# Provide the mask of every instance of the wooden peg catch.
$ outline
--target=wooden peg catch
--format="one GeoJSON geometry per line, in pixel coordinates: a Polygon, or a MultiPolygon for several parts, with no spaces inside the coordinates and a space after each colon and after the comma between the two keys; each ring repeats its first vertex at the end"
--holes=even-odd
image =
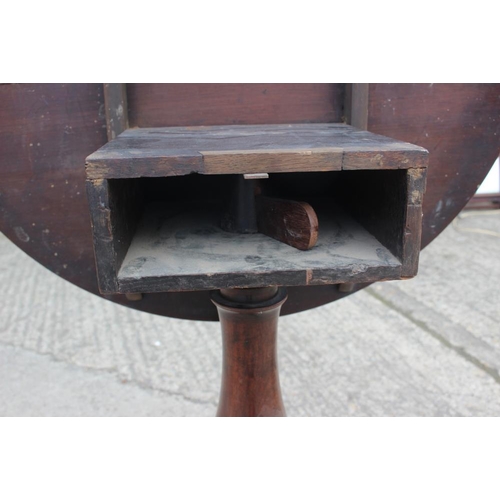
{"type": "Polygon", "coordinates": [[[257,225],[259,232],[293,247],[302,250],[307,250],[311,248],[316,244],[318,236],[318,218],[313,208],[308,203],[289,200],[285,200],[263,196],[256,196],[256,203],[257,225]]]}

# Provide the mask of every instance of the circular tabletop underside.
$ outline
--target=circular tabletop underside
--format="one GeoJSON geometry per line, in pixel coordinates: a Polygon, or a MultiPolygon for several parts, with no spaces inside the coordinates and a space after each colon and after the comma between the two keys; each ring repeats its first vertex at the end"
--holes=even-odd
{"type": "MultiPolygon", "coordinates": [[[[85,158],[107,142],[102,84],[5,84],[0,86],[0,230],[26,253],[59,276],[88,291],[98,295],[89,213],[85,184],[85,158]]],[[[452,221],[473,195],[491,167],[499,152],[500,122],[500,85],[490,84],[369,84],[368,130],[424,147],[430,152],[426,192],[424,199],[422,243],[424,248],[452,221]]],[[[342,122],[344,91],[344,84],[292,85],[128,85],[130,126],[155,126],[314,122],[342,122]],[[166,105],[166,96],[171,99],[168,115],[159,114],[166,105]],[[189,113],[190,102],[198,114],[189,113]],[[202,110],[193,95],[202,100],[202,110]]],[[[196,320],[217,320],[217,311],[210,299],[210,292],[146,293],[140,301],[129,301],[122,295],[106,296],[107,299],[139,310],[172,317],[196,320]]],[[[290,314],[322,305],[346,296],[334,286],[289,287],[289,297],[282,310],[282,314],[290,314]]]]}

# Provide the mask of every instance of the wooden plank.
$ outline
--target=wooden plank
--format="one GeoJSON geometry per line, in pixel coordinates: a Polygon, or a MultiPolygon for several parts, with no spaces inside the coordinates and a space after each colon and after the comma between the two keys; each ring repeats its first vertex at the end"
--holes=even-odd
{"type": "Polygon", "coordinates": [[[344,89],[344,84],[325,83],[318,84],[146,84],[128,83],[127,87],[130,121],[131,127],[165,127],[191,125],[220,125],[282,123],[320,123],[341,121],[344,89]]]}
{"type": "Polygon", "coordinates": [[[118,269],[114,246],[115,238],[112,231],[112,227],[108,185],[109,181],[102,179],[87,181],[87,193],[89,200],[95,257],[99,289],[101,293],[115,293],[118,287],[117,274],[118,269]]]}
{"type": "Polygon", "coordinates": [[[356,148],[346,148],[343,155],[342,170],[376,170],[399,169],[426,168],[428,163],[428,152],[417,147],[413,150],[386,150],[381,144],[380,149],[368,148],[364,151],[362,150],[363,146],[356,148]]]}
{"type": "Polygon", "coordinates": [[[358,282],[385,279],[400,279],[401,262],[373,236],[339,207],[332,204],[316,209],[321,228],[316,245],[308,251],[302,251],[258,233],[254,234],[240,234],[224,232],[219,226],[221,212],[217,208],[206,205],[195,208],[181,207],[177,204],[157,203],[148,205],[118,274],[118,289],[119,293],[206,290],[220,288],[274,286],[293,286],[331,284],[349,281],[358,282]]]}
{"type": "Polygon", "coordinates": [[[142,211],[142,195],[140,187],[132,180],[116,180],[96,179],[87,181],[87,188],[93,233],[94,249],[96,260],[99,289],[102,293],[116,293],[118,287],[117,274],[129,247],[142,211]]]}
{"type": "Polygon", "coordinates": [[[426,163],[427,151],[417,146],[339,124],[302,124],[298,125],[273,125],[255,126],[181,127],[128,130],[87,158],[87,174],[89,178],[107,178],[186,175],[190,173],[211,174],[238,174],[266,172],[316,171],[414,168],[423,168],[426,163]]]}
{"type": "Polygon", "coordinates": [[[131,157],[145,157],[168,156],[170,151],[198,152],[203,151],[267,151],[295,149],[340,148],[356,151],[368,151],[378,149],[389,150],[423,150],[417,146],[387,137],[356,129],[350,126],[341,124],[307,124],[293,125],[234,126],[192,127],[174,127],[150,129],[131,129],[122,134],[118,139],[107,144],[89,157],[89,161],[95,162],[114,158],[131,157]]]}
{"type": "Polygon", "coordinates": [[[105,109],[106,119],[106,124],[108,140],[111,140],[115,138],[129,127],[128,120],[128,112],[126,88],[126,84],[122,83],[104,83],[103,86],[105,109]]]}
{"type": "Polygon", "coordinates": [[[328,148],[306,149],[302,150],[284,149],[253,151],[249,150],[231,151],[201,151],[203,158],[203,171],[198,173],[208,173],[212,174],[225,173],[259,173],[264,172],[269,173],[315,171],[324,171],[341,170],[343,153],[341,148],[328,148]]]}
{"type": "Polygon", "coordinates": [[[405,229],[403,237],[402,263],[403,263],[401,274],[403,278],[408,277],[412,277],[417,274],[421,243],[422,223],[422,206],[426,183],[426,169],[410,169],[407,174],[407,205],[406,212],[405,229]]]}
{"type": "Polygon", "coordinates": [[[151,177],[162,177],[187,175],[193,173],[207,173],[204,167],[203,157],[201,153],[186,153],[183,151],[170,151],[170,156],[128,157],[124,155],[123,158],[112,158],[102,161],[92,162],[87,159],[86,166],[87,178],[92,179],[101,179],[105,178],[112,179],[128,178],[151,177]]]}
{"type": "Polygon", "coordinates": [[[363,171],[364,172],[352,171],[343,173],[343,183],[337,195],[341,198],[354,217],[359,222],[398,258],[402,261],[403,257],[402,250],[402,242],[404,229],[406,202],[406,172],[401,170],[392,171],[388,170],[378,172],[373,170],[363,171]]]}

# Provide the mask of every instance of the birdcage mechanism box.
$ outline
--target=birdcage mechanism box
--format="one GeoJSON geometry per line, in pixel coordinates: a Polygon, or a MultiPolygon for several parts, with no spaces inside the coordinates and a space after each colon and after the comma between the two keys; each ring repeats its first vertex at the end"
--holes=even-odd
{"type": "Polygon", "coordinates": [[[420,247],[422,206],[428,153],[423,148],[341,124],[296,124],[290,125],[222,126],[129,129],[88,157],[86,161],[87,185],[100,290],[104,293],[140,293],[272,286],[329,285],[410,278],[416,274],[420,247]]]}

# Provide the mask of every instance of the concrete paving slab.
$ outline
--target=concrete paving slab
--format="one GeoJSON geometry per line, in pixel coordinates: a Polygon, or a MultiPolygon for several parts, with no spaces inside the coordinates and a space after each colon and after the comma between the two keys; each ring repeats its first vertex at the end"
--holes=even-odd
{"type": "Polygon", "coordinates": [[[474,336],[486,342],[497,350],[500,348],[500,210],[492,211],[470,211],[462,212],[452,225],[426,249],[421,254],[419,275],[414,279],[403,282],[394,282],[383,284],[378,284],[373,288],[383,293],[387,284],[387,289],[395,287],[418,300],[426,306],[465,328],[474,336]]]}
{"type": "Polygon", "coordinates": [[[51,356],[39,354],[20,348],[0,344],[0,416],[34,416],[38,417],[77,416],[105,417],[112,416],[133,417],[188,416],[211,416],[215,411],[215,407],[206,403],[187,400],[184,396],[170,394],[165,391],[157,391],[120,381],[114,374],[81,368],[71,364],[54,360],[51,356]]]}
{"type": "MultiPolygon", "coordinates": [[[[500,233],[500,215],[479,215],[458,220],[460,227],[451,226],[422,253],[420,274],[415,280],[378,284],[335,303],[280,320],[279,357],[283,396],[289,416],[500,416],[500,385],[498,378],[500,343],[500,305],[498,287],[500,275],[500,239],[492,234],[462,231],[464,227],[500,233]]],[[[150,315],[115,305],[81,290],[55,276],[21,252],[2,235],[0,239],[0,292],[4,298],[0,315],[0,415],[124,415],[205,416],[215,414],[221,373],[221,342],[218,324],[177,320],[150,315]]]]}

